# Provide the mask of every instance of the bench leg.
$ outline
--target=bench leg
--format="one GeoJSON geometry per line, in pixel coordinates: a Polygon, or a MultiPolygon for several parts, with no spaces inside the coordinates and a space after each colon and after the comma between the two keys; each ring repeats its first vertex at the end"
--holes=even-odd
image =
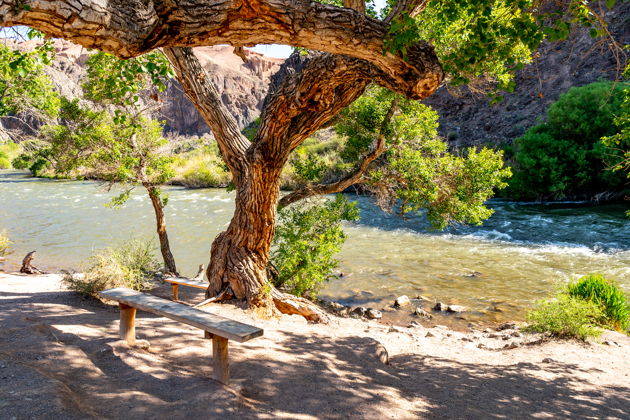
{"type": "Polygon", "coordinates": [[[135,324],[136,308],[126,305],[122,303],[119,303],[120,313],[120,324],[119,328],[120,338],[126,341],[130,345],[135,345],[136,341],[135,332],[135,324]]]}
{"type": "Polygon", "coordinates": [[[229,380],[229,372],[228,349],[228,339],[215,335],[212,337],[213,343],[213,363],[214,367],[213,372],[213,378],[218,381],[224,384],[228,384],[229,380]]]}
{"type": "Polygon", "coordinates": [[[173,300],[176,301],[178,300],[178,285],[176,284],[172,284],[173,300]]]}

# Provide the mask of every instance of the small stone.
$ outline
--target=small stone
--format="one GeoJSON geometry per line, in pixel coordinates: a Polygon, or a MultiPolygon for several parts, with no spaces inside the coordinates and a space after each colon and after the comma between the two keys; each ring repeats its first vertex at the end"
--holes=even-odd
{"type": "Polygon", "coordinates": [[[379,311],[375,309],[369,308],[366,313],[367,318],[372,319],[381,319],[382,317],[382,313],[379,311]]]}
{"type": "Polygon", "coordinates": [[[350,313],[351,308],[347,307],[345,307],[339,311],[338,314],[341,316],[347,317],[350,313]]]}
{"type": "Polygon", "coordinates": [[[394,305],[397,307],[401,307],[407,305],[411,303],[409,297],[405,295],[401,295],[403,296],[399,296],[395,301],[394,305]]]}
{"type": "Polygon", "coordinates": [[[417,307],[414,312],[415,314],[416,315],[422,318],[431,319],[434,317],[431,314],[419,307],[417,307]]]}
{"type": "Polygon", "coordinates": [[[415,328],[422,327],[422,325],[415,321],[412,321],[408,326],[408,328],[415,328]]]}
{"type": "Polygon", "coordinates": [[[358,307],[352,308],[350,312],[361,317],[362,317],[366,316],[367,312],[367,310],[365,307],[359,306],[358,307]]]}
{"type": "Polygon", "coordinates": [[[514,331],[511,333],[511,337],[521,337],[521,335],[518,331],[514,331]]]}
{"type": "Polygon", "coordinates": [[[430,299],[425,296],[421,295],[417,295],[416,298],[417,300],[424,301],[431,301],[431,299],[430,299]]]}
{"type": "Polygon", "coordinates": [[[554,361],[553,359],[549,358],[544,358],[542,361],[542,363],[553,363],[554,361]]]}
{"type": "Polygon", "coordinates": [[[516,341],[512,341],[512,342],[506,344],[503,348],[504,349],[512,349],[516,348],[520,346],[520,343],[516,341]]]}
{"type": "Polygon", "coordinates": [[[342,310],[345,306],[337,302],[332,301],[328,303],[330,304],[329,305],[333,310],[338,311],[342,310]]]}
{"type": "Polygon", "coordinates": [[[388,333],[398,333],[402,332],[401,330],[395,327],[391,327],[388,329],[388,333]]]}
{"type": "Polygon", "coordinates": [[[508,322],[509,323],[504,323],[500,325],[496,328],[497,331],[501,331],[509,329],[515,329],[516,327],[516,323],[512,323],[508,322]]]}
{"type": "Polygon", "coordinates": [[[461,313],[466,311],[467,309],[466,307],[459,305],[449,305],[446,310],[449,312],[457,313],[461,313]]]}
{"type": "Polygon", "coordinates": [[[495,333],[490,333],[486,336],[489,338],[497,338],[501,337],[501,336],[495,333]]]}
{"type": "Polygon", "coordinates": [[[438,311],[446,311],[448,307],[448,306],[441,302],[437,302],[433,308],[433,310],[438,311]]]}
{"type": "Polygon", "coordinates": [[[430,332],[432,331],[427,331],[426,335],[424,336],[427,337],[435,337],[435,335],[430,332]]]}
{"type": "Polygon", "coordinates": [[[492,331],[492,329],[488,328],[487,328],[482,331],[485,333],[491,333],[492,331]]]}
{"type": "Polygon", "coordinates": [[[466,336],[461,337],[461,340],[464,341],[468,342],[472,342],[473,340],[466,336]]]}

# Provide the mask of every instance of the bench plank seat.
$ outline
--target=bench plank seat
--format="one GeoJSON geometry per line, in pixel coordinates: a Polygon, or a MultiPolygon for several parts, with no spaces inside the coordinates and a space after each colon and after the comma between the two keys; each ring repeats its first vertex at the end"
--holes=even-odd
{"type": "Polygon", "coordinates": [[[173,300],[178,301],[179,297],[178,293],[178,289],[179,285],[182,285],[197,288],[203,289],[207,289],[209,285],[207,282],[181,277],[167,277],[163,281],[170,283],[172,287],[173,296],[173,300]]]}
{"type": "Polygon", "coordinates": [[[183,285],[203,289],[207,289],[209,285],[208,282],[201,281],[180,277],[168,277],[163,280],[167,282],[172,284],[183,285]]]}
{"type": "Polygon", "coordinates": [[[113,300],[125,305],[162,316],[194,326],[215,335],[240,342],[244,342],[263,335],[263,329],[226,318],[178,303],[125,288],[116,288],[98,292],[102,298],[113,300]]]}

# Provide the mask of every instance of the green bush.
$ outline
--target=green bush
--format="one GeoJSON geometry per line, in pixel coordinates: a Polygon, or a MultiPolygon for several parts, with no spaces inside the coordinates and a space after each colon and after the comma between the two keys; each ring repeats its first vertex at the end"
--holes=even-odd
{"type": "Polygon", "coordinates": [[[333,271],[339,263],[334,257],[340,250],[346,238],[341,225],[342,220],[353,221],[359,219],[359,213],[355,203],[349,203],[343,195],[339,194],[334,200],[328,200],[322,203],[297,203],[281,210],[279,214],[279,221],[274,238],[271,259],[279,274],[273,281],[275,286],[295,295],[314,297],[321,286],[333,276],[333,271]]]}
{"type": "Polygon", "coordinates": [[[572,88],[551,105],[548,111],[546,123],[532,127],[521,137],[514,141],[513,174],[507,194],[517,199],[538,200],[576,198],[589,198],[598,193],[624,190],[624,177],[622,173],[616,173],[610,169],[611,154],[619,153],[600,142],[601,137],[613,135],[620,129],[613,124],[615,116],[621,112],[626,83],[599,82],[581,87],[572,88]]]}
{"type": "Polygon", "coordinates": [[[2,257],[8,254],[9,253],[9,249],[12,242],[10,240],[6,232],[4,231],[0,231],[0,257],[2,257]]]}
{"type": "Polygon", "coordinates": [[[575,338],[583,340],[591,336],[597,336],[602,332],[598,327],[605,317],[600,307],[592,302],[580,299],[564,294],[560,294],[552,299],[543,300],[538,302],[536,309],[529,312],[528,317],[529,325],[523,330],[531,332],[549,333],[554,336],[562,338],[575,338]]]}
{"type": "Polygon", "coordinates": [[[9,159],[4,155],[0,151],[0,169],[10,169],[11,167],[11,163],[9,159]]]}
{"type": "Polygon", "coordinates": [[[568,285],[567,290],[568,295],[592,302],[601,308],[606,318],[606,325],[619,330],[626,330],[630,324],[630,310],[628,303],[624,294],[619,287],[599,274],[589,274],[568,285]]]}
{"type": "Polygon", "coordinates": [[[152,288],[155,273],[159,270],[160,264],[156,258],[152,241],[130,240],[114,248],[105,248],[90,257],[84,276],[68,275],[64,277],[64,282],[69,289],[84,295],[95,296],[100,291],[111,288],[124,287],[141,291],[152,288]]]}

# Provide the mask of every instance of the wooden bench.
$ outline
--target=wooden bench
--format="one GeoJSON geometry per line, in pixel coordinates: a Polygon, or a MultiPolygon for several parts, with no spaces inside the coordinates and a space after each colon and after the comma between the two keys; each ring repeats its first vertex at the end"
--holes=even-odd
{"type": "Polygon", "coordinates": [[[202,329],[206,338],[213,338],[213,378],[224,384],[229,383],[228,340],[234,340],[240,342],[244,342],[263,335],[263,330],[257,327],[239,322],[178,303],[151,295],[124,288],[116,288],[99,292],[100,297],[118,302],[120,310],[120,338],[127,341],[131,345],[135,344],[135,322],[136,308],[175,320],[202,329]]]}
{"type": "Polygon", "coordinates": [[[207,289],[209,285],[208,283],[200,280],[190,279],[182,277],[168,277],[163,279],[164,281],[170,283],[172,287],[173,295],[173,300],[179,300],[178,291],[179,285],[182,285],[197,288],[203,289],[207,289]]]}

